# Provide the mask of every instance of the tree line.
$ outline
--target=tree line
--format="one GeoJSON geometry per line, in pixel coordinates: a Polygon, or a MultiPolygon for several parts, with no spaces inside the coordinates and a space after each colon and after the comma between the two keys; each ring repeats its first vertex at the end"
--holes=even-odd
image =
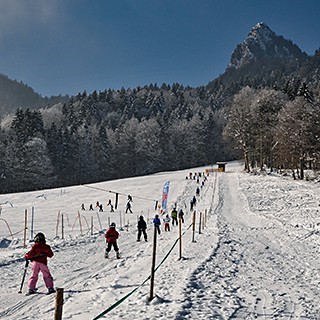
{"type": "Polygon", "coordinates": [[[300,179],[304,179],[304,169],[308,168],[316,170],[320,168],[320,105],[319,94],[315,95],[309,91],[306,85],[302,83],[299,89],[292,91],[268,89],[255,89],[248,87],[241,89],[239,93],[235,95],[226,112],[228,119],[223,134],[235,147],[242,151],[245,162],[245,169],[249,172],[252,168],[286,170],[284,169],[296,170],[300,179]]]}
{"type": "Polygon", "coordinates": [[[263,74],[253,79],[239,76],[225,81],[223,77],[205,86],[195,88],[185,87],[176,83],[171,85],[163,84],[160,87],[156,84],[130,89],[95,91],[90,94],[84,92],[70,98],[67,102],[40,109],[18,109],[12,118],[7,117],[1,122],[0,139],[0,193],[16,192],[88,183],[213,164],[217,161],[223,161],[244,158],[246,171],[255,168],[299,168],[300,172],[307,165],[313,168],[319,168],[319,95],[320,80],[313,72],[313,81],[309,81],[311,89],[298,77],[283,77],[274,82],[263,74]]]}
{"type": "Polygon", "coordinates": [[[0,192],[15,192],[80,184],[148,174],[163,171],[180,169],[211,164],[219,160],[228,160],[235,157],[222,139],[223,121],[221,111],[212,106],[208,100],[200,97],[201,91],[176,84],[160,86],[154,85],[134,89],[108,90],[98,93],[94,91],[91,95],[84,92],[72,98],[66,103],[38,110],[26,110],[18,109],[12,119],[2,126],[0,134],[0,149],[3,155],[0,159],[0,192]]]}

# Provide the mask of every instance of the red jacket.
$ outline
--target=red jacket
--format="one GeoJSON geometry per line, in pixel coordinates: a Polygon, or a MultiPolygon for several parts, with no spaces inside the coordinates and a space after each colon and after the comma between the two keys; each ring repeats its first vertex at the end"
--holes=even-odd
{"type": "Polygon", "coordinates": [[[119,233],[113,228],[109,228],[105,235],[106,241],[107,242],[116,242],[119,236],[119,233]]]}
{"type": "Polygon", "coordinates": [[[53,253],[50,246],[44,243],[38,242],[36,242],[28,253],[26,253],[25,258],[29,260],[34,261],[40,262],[46,265],[47,265],[47,257],[51,258],[53,255],[53,253]]]}

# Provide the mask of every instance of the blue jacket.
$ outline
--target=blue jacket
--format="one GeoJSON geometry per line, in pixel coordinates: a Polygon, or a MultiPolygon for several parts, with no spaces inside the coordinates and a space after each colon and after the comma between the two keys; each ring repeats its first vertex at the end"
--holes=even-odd
{"type": "Polygon", "coordinates": [[[161,222],[159,218],[155,218],[154,217],[153,222],[155,226],[160,226],[161,224],[161,222]]]}

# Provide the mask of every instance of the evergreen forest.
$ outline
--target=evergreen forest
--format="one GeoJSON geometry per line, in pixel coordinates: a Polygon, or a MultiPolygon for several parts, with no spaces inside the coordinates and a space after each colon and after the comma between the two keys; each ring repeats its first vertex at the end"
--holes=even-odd
{"type": "MultiPolygon", "coordinates": [[[[249,172],[256,168],[260,170],[279,171],[292,170],[293,178],[310,178],[304,174],[305,169],[310,169],[317,173],[320,163],[320,51],[309,57],[289,41],[273,34],[278,49],[282,42],[284,48],[293,48],[289,57],[265,55],[252,46],[251,52],[258,52],[257,58],[238,66],[242,58],[241,45],[236,48],[231,58],[232,63],[222,75],[206,85],[195,88],[185,87],[178,83],[157,85],[156,83],[141,87],[80,93],[71,97],[50,97],[43,100],[28,87],[21,90],[22,83],[10,82],[10,89],[21,93],[20,101],[2,104],[2,114],[0,130],[0,193],[17,192],[75,185],[149,174],[166,171],[213,165],[218,161],[244,159],[244,169],[249,172]]],[[[1,76],[0,83],[8,81],[7,76],[1,76]]],[[[2,96],[7,92],[0,90],[2,96]]]]}

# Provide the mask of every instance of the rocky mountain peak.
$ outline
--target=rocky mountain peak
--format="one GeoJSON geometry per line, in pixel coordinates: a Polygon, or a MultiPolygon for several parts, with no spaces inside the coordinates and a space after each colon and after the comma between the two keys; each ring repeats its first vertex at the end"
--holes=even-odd
{"type": "Polygon", "coordinates": [[[279,36],[274,32],[264,23],[260,22],[253,27],[244,41],[236,47],[231,57],[229,68],[234,68],[238,69],[252,62],[256,62],[262,59],[286,59],[290,60],[299,59],[303,59],[307,56],[291,41],[285,39],[281,36],[279,36]]]}
{"type": "Polygon", "coordinates": [[[257,45],[261,47],[261,48],[265,50],[268,43],[272,42],[275,37],[277,37],[277,36],[265,23],[261,22],[260,22],[253,27],[249,33],[246,42],[250,45],[257,45]]]}

